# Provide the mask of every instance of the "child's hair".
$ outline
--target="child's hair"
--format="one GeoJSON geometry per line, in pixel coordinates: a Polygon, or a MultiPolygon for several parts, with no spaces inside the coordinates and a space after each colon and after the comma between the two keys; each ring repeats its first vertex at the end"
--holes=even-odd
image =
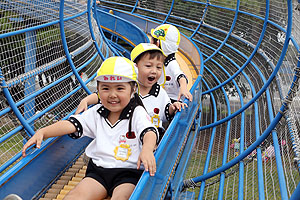
{"type": "Polygon", "coordinates": [[[154,36],[151,35],[153,43],[154,44],[155,44],[159,43],[159,49],[160,47],[161,49],[160,44],[159,39],[154,37],[154,36]]]}
{"type": "Polygon", "coordinates": [[[140,54],[134,61],[136,63],[137,63],[145,56],[149,54],[150,54],[150,59],[152,59],[157,58],[157,59],[162,61],[163,63],[165,59],[165,58],[162,52],[155,50],[148,50],[150,51],[146,51],[140,54]]]}
{"type": "MultiPolygon", "coordinates": [[[[142,106],[145,110],[145,108],[142,101],[139,96],[138,93],[134,93],[134,95],[129,104],[133,107],[130,108],[134,111],[134,109],[138,106],[142,106]]],[[[129,118],[128,133],[130,134],[132,129],[131,126],[132,122],[133,112],[131,112],[129,118]]]]}

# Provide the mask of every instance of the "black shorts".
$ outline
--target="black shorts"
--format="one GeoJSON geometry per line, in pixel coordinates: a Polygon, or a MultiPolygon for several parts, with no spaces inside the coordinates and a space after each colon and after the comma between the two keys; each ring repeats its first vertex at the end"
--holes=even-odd
{"type": "Polygon", "coordinates": [[[105,168],[96,166],[92,161],[90,158],[87,168],[85,177],[89,177],[94,179],[104,186],[109,196],[112,196],[113,191],[117,186],[122,184],[125,183],[131,183],[135,185],[136,185],[140,178],[144,170],[140,170],[128,168],[105,168]]]}

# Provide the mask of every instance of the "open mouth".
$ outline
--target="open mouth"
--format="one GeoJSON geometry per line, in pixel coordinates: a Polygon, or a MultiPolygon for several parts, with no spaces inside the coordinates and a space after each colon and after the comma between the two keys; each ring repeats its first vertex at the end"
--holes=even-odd
{"type": "Polygon", "coordinates": [[[148,80],[152,82],[153,81],[155,80],[155,77],[151,76],[152,77],[148,77],[148,80]]]}

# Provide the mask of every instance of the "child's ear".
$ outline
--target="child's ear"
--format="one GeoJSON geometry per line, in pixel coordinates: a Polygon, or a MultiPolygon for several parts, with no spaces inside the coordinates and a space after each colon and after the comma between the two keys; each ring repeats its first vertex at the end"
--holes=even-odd
{"type": "Polygon", "coordinates": [[[137,90],[138,86],[136,82],[133,88],[133,93],[137,92],[137,90]]]}
{"type": "Polygon", "coordinates": [[[137,87],[135,85],[131,94],[131,97],[129,98],[133,98],[135,93],[136,93],[136,91],[137,87]]]}

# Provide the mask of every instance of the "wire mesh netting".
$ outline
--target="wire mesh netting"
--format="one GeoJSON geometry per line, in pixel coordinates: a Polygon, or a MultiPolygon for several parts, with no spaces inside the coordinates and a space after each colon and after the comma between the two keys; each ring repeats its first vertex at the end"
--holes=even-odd
{"type": "MultiPolygon", "coordinates": [[[[288,1],[274,0],[266,1],[252,0],[230,1],[226,0],[198,1],[186,0],[182,1],[158,0],[124,1],[98,1],[98,6],[119,9],[161,23],[171,23],[177,26],[179,30],[195,43],[202,53],[204,69],[202,82],[203,88],[201,115],[201,122],[187,170],[184,179],[195,179],[222,167],[240,155],[252,145],[272,123],[276,114],[280,111],[283,102],[288,102],[288,108],[271,133],[255,149],[233,166],[214,176],[196,183],[181,194],[180,199],[238,199],[283,199],[292,195],[300,180],[299,169],[300,165],[299,112],[300,101],[297,86],[290,96],[295,96],[292,100],[286,99],[294,80],[295,69],[300,61],[300,3],[296,0],[288,1]]],[[[76,108],[80,101],[87,93],[78,77],[85,82],[93,76],[102,61],[90,33],[94,32],[96,43],[101,44],[101,52],[106,56],[112,55],[103,41],[96,22],[92,19],[92,27],[89,26],[88,17],[94,18],[92,13],[86,12],[86,1],[65,1],[62,15],[65,20],[62,28],[59,24],[62,4],[58,1],[27,1],[1,0],[0,5],[0,67],[4,82],[1,86],[0,103],[0,169],[2,174],[13,163],[19,159],[18,155],[24,143],[32,134],[31,130],[24,129],[22,119],[29,123],[33,131],[50,124],[67,116],[76,108]],[[66,56],[65,46],[71,55],[71,63],[66,56]],[[8,88],[8,94],[4,94],[4,88],[8,88]],[[66,42],[63,41],[64,33],[66,42]]],[[[90,91],[95,90],[95,83],[92,81],[86,84],[90,91]]]]}
{"type": "MultiPolygon", "coordinates": [[[[186,176],[187,179],[201,176],[217,169],[240,154],[252,144],[267,128],[271,123],[283,102],[293,81],[294,72],[299,58],[299,2],[295,0],[291,2],[275,1],[217,1],[141,1],[134,12],[147,18],[176,25],[180,31],[193,39],[203,54],[204,60],[204,72],[203,76],[204,90],[201,125],[203,127],[223,119],[236,112],[253,99],[267,83],[267,90],[263,91],[254,103],[243,112],[232,119],[214,127],[201,131],[198,136],[186,176]],[[293,19],[291,37],[286,53],[283,53],[289,20],[288,15],[293,11],[293,19]],[[272,77],[277,65],[281,65],[274,79],[272,77]],[[223,87],[218,89],[214,89],[224,82],[223,87]]],[[[219,175],[199,183],[197,188],[187,190],[195,193],[195,198],[204,199],[217,199],[223,189],[223,199],[235,199],[239,197],[240,186],[242,185],[244,199],[257,199],[263,196],[267,199],[280,199],[284,197],[280,188],[279,174],[283,172],[286,183],[287,196],[291,196],[299,181],[299,151],[296,143],[299,142],[299,118],[298,114],[299,97],[296,96],[287,111],[274,130],[261,145],[238,164],[224,172],[225,180],[219,175]],[[275,151],[280,152],[283,168],[282,172],[277,172],[278,166],[275,161],[275,151]],[[257,179],[261,179],[264,185],[264,190],[258,192],[261,182],[257,179]],[[274,141],[280,145],[274,150],[274,141]]],[[[188,194],[181,195],[181,199],[192,197],[188,194]]],[[[108,6],[115,7],[109,1],[105,1],[108,6]]]]}
{"type": "Polygon", "coordinates": [[[87,80],[92,78],[100,65],[102,60],[97,51],[90,33],[92,29],[96,37],[95,41],[102,46],[102,54],[106,57],[112,55],[104,43],[96,22],[92,17],[92,26],[89,28],[88,15],[92,15],[92,13],[86,13],[87,1],[79,1],[77,3],[65,1],[63,5],[58,1],[0,1],[0,50],[0,60],[1,74],[6,84],[1,85],[0,114],[1,121],[0,128],[1,132],[0,153],[1,161],[0,159],[1,174],[7,170],[9,166],[7,164],[12,163],[19,159],[21,150],[24,143],[34,133],[24,129],[20,117],[28,122],[33,131],[48,125],[69,115],[78,105],[81,99],[89,93],[80,87],[80,83],[73,73],[77,73],[82,80],[87,86],[90,91],[94,92],[96,88],[95,82],[87,80]],[[66,46],[71,56],[71,62],[67,60],[66,53],[62,39],[62,31],[64,32],[66,41],[66,46]],[[61,6],[64,6],[62,15],[64,20],[64,29],[62,30],[59,23],[61,6]],[[12,104],[16,106],[18,114],[12,111],[12,104]],[[3,88],[8,88],[9,94],[5,96],[3,88]],[[12,97],[10,101],[8,96],[12,97]],[[73,71],[71,64],[74,66],[73,71]]]}

